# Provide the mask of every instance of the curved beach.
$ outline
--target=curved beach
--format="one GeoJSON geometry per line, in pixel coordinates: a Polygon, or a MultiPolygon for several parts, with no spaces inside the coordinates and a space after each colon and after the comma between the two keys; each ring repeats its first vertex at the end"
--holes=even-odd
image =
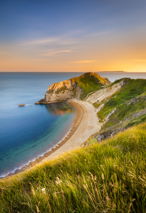
{"type": "Polygon", "coordinates": [[[89,103],[85,101],[75,100],[77,99],[73,99],[68,102],[75,108],[75,117],[71,128],[68,135],[59,143],[53,148],[48,152],[38,158],[34,161],[31,162],[20,169],[15,170],[15,172],[10,175],[16,174],[30,168],[35,166],[36,164],[39,165],[47,161],[48,160],[52,160],[58,157],[67,152],[69,152],[80,147],[91,135],[99,131],[101,127],[101,123],[100,123],[96,113],[96,111],[92,104],[89,103]]]}
{"type": "Polygon", "coordinates": [[[85,101],[82,101],[73,99],[70,102],[77,110],[76,118],[71,131],[72,132],[70,136],[66,138],[65,139],[64,143],[57,147],[56,150],[55,149],[53,153],[49,153],[51,154],[40,163],[44,162],[48,160],[52,160],[59,157],[61,155],[66,152],[69,152],[80,147],[91,135],[97,132],[101,129],[101,125],[102,125],[99,121],[96,111],[93,105],[85,101]]]}

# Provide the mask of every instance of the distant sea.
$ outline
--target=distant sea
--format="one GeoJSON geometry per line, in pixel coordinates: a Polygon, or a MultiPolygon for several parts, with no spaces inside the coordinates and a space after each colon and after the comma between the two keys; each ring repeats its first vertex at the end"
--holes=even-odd
{"type": "MultiPolygon", "coordinates": [[[[0,75],[0,177],[3,177],[8,174],[13,172],[17,169],[21,168],[25,165],[34,160],[48,151],[56,144],[61,140],[69,130],[74,117],[74,112],[69,110],[69,113],[63,113],[57,105],[51,107],[47,107],[44,105],[34,105],[34,103],[43,98],[45,93],[50,85],[56,82],[62,81],[67,79],[81,75],[83,73],[42,73],[25,73],[13,72],[7,73],[1,72],[0,75]],[[26,107],[18,107],[19,104],[26,104],[26,107]]],[[[146,73],[137,73],[115,72],[98,72],[99,75],[109,78],[109,80],[113,82],[114,80],[125,77],[136,78],[146,78],[146,73]]]]}

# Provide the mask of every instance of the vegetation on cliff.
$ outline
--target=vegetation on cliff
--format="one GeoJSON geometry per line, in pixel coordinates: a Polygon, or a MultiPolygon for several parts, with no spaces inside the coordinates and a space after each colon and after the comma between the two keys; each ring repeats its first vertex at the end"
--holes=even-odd
{"type": "Polygon", "coordinates": [[[99,75],[98,74],[89,72],[90,73],[86,73],[78,77],[72,78],[71,79],[60,82],[50,85],[45,95],[45,100],[43,100],[39,101],[42,102],[43,101],[44,103],[49,102],[61,101],[66,100],[73,98],[84,99],[87,95],[88,93],[99,90],[99,89],[110,84],[110,81],[106,78],[104,78],[99,75]]]}
{"type": "Polygon", "coordinates": [[[74,78],[72,78],[72,81],[76,83],[80,88],[82,90],[81,99],[84,99],[87,95],[87,94],[91,92],[96,91],[104,87],[105,86],[110,84],[110,81],[106,78],[104,78],[99,75],[98,74],[89,72],[90,73],[86,73],[78,77],[74,78]]]}
{"type": "Polygon", "coordinates": [[[135,112],[136,110],[143,109],[145,106],[146,108],[146,104],[145,100],[142,107],[137,101],[137,104],[135,105],[132,100],[133,99],[141,95],[142,97],[141,99],[140,97],[138,98],[142,103],[142,99],[145,99],[145,97],[143,93],[146,91],[146,80],[144,79],[130,79],[126,78],[128,79],[124,79],[124,83],[121,89],[115,94],[110,98],[108,100],[104,105],[104,106],[98,113],[99,118],[102,120],[115,108],[118,110],[114,113],[118,113],[117,111],[121,112],[118,115],[119,119],[122,118],[126,117],[126,113],[135,112]],[[132,106],[133,104],[133,108],[131,109],[130,109],[132,106]],[[131,104],[130,102],[131,99],[131,104]]]}
{"type": "Polygon", "coordinates": [[[111,137],[119,132],[124,131],[125,129],[135,125],[138,124],[142,123],[146,121],[146,80],[144,79],[136,79],[136,80],[128,78],[125,78],[117,80],[108,86],[107,85],[106,90],[104,96],[102,93],[104,93],[105,92],[96,92],[91,95],[87,100],[91,100],[93,104],[96,109],[97,107],[97,114],[103,124],[101,130],[95,134],[91,137],[93,142],[97,140],[100,141],[111,137]],[[116,91],[112,94],[112,90],[113,86],[118,87],[116,86],[120,84],[121,84],[121,88],[116,91]],[[95,102],[92,101],[92,97],[93,96],[98,100],[95,102]],[[102,101],[99,101],[99,95],[100,93],[102,96],[102,101]]]}
{"type": "Polygon", "coordinates": [[[124,212],[142,213],[146,212],[146,160],[146,123],[141,125],[134,127],[116,135],[112,138],[101,143],[97,143],[85,148],[81,148],[56,160],[34,168],[18,175],[0,181],[1,194],[0,213],[15,212],[39,212],[43,213],[48,212],[53,212],[57,213],[66,212],[113,212],[117,212],[126,213],[124,212]]]}

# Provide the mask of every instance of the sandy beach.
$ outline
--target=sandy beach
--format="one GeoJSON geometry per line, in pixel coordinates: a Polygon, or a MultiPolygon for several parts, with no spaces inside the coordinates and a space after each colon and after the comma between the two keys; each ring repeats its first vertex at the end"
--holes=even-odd
{"type": "Polygon", "coordinates": [[[96,113],[96,111],[92,104],[89,103],[85,101],[75,100],[76,99],[72,100],[69,102],[77,108],[77,113],[75,121],[73,127],[72,131],[73,131],[71,136],[70,137],[65,139],[65,143],[60,146],[62,147],[56,147],[58,148],[40,163],[47,161],[48,160],[52,160],[58,157],[63,154],[63,153],[68,152],[80,147],[91,135],[99,131],[101,127],[101,123],[100,123],[96,113]]]}
{"type": "Polygon", "coordinates": [[[46,153],[42,156],[36,159],[35,161],[31,162],[20,169],[15,170],[15,172],[8,175],[9,176],[11,176],[18,173],[26,170],[35,166],[35,165],[39,165],[49,160],[52,160],[58,157],[67,152],[69,152],[80,147],[91,135],[99,131],[101,127],[101,123],[100,123],[95,109],[92,104],[88,103],[89,102],[73,99],[68,102],[75,108],[75,116],[72,127],[70,130],[69,134],[57,145],[50,151],[46,153]]]}

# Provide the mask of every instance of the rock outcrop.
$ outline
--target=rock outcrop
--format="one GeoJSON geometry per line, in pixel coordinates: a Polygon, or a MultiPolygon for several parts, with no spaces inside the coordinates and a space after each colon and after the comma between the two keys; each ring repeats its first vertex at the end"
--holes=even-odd
{"type": "Polygon", "coordinates": [[[79,99],[84,99],[89,92],[95,91],[104,87],[105,86],[110,84],[110,81],[106,78],[104,78],[95,73],[93,73],[89,72],[91,73],[86,73],[78,77],[72,78],[71,79],[56,83],[52,84],[48,89],[45,95],[44,99],[43,99],[36,103],[37,104],[45,104],[50,103],[63,101],[74,98],[79,99]]]}
{"type": "Polygon", "coordinates": [[[26,105],[24,104],[19,104],[18,107],[22,107],[26,105]]]}
{"type": "Polygon", "coordinates": [[[67,100],[73,98],[80,98],[81,92],[82,92],[76,83],[77,82],[73,82],[72,79],[68,79],[70,80],[67,80],[57,83],[54,84],[49,87],[48,90],[45,95],[45,100],[48,102],[53,102],[67,100]]]}

